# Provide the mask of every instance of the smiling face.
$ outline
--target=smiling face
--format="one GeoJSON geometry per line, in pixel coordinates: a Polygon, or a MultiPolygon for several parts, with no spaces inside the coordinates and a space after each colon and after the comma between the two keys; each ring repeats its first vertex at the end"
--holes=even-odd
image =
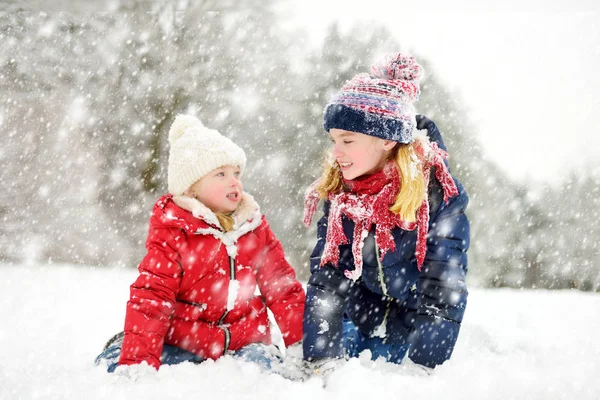
{"type": "Polygon", "coordinates": [[[338,163],[344,179],[350,180],[365,175],[371,174],[382,168],[397,143],[392,141],[386,140],[356,132],[348,131],[335,128],[329,131],[333,145],[331,153],[334,160],[338,163]]]}
{"type": "Polygon", "coordinates": [[[237,166],[223,166],[208,173],[190,187],[185,195],[196,198],[214,212],[223,213],[231,213],[237,208],[242,198],[243,190],[243,186],[241,182],[241,169],[237,166]]]}

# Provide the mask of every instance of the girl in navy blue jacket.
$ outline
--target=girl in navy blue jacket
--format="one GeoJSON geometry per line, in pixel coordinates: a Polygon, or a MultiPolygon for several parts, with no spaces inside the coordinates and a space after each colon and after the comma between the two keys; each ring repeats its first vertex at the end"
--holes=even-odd
{"type": "Polygon", "coordinates": [[[322,177],[308,189],[305,201],[305,224],[310,224],[320,199],[324,200],[324,215],[318,223],[318,240],[311,257],[311,276],[308,282],[304,322],[303,354],[313,368],[370,350],[373,360],[382,357],[391,362],[400,363],[407,356],[416,363],[429,367],[439,365],[450,358],[457,339],[467,300],[465,278],[467,271],[467,251],[470,239],[469,222],[465,213],[469,198],[460,183],[450,175],[446,162],[447,154],[439,132],[432,121],[415,113],[413,102],[417,100],[422,69],[413,57],[401,53],[388,55],[372,67],[370,74],[359,74],[345,84],[325,108],[324,127],[331,137],[332,148],[322,177]]]}

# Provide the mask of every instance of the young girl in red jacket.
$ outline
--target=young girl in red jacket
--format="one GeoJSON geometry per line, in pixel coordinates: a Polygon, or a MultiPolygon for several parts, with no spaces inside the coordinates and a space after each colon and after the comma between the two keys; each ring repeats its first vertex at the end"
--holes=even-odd
{"type": "Polygon", "coordinates": [[[241,177],[246,164],[245,151],[217,131],[206,129],[196,117],[181,115],[175,119],[169,133],[170,149],[168,171],[168,193],[159,199],[153,208],[146,245],[147,253],[138,268],[140,274],[130,289],[130,298],[127,304],[124,331],[110,342],[95,362],[106,361],[110,373],[119,366],[146,363],[157,369],[163,364],[174,364],[185,361],[200,362],[230,354],[252,360],[267,366],[275,359],[276,348],[272,344],[267,307],[271,310],[282,334],[285,345],[290,346],[301,340],[305,293],[292,268],[285,259],[283,249],[252,196],[243,191],[241,177]]]}

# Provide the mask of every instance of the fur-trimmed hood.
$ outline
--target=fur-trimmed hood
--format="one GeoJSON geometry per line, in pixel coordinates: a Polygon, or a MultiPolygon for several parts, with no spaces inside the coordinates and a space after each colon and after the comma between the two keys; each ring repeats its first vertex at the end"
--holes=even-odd
{"type": "Polygon", "coordinates": [[[237,251],[234,245],[240,237],[260,226],[263,218],[258,204],[250,194],[244,192],[239,206],[233,213],[234,225],[232,231],[224,232],[214,212],[196,199],[185,196],[175,196],[168,194],[160,198],[155,205],[151,224],[155,226],[175,226],[184,230],[187,234],[194,235],[202,234],[211,235],[222,241],[227,247],[229,255],[235,257],[237,251]]]}
{"type": "MultiPolygon", "coordinates": [[[[185,210],[190,211],[194,217],[205,221],[209,224],[217,227],[222,230],[222,228],[214,212],[197,199],[182,195],[180,196],[174,196],[173,199],[174,203],[185,210]]],[[[240,227],[245,223],[261,217],[260,208],[252,196],[245,192],[243,192],[241,202],[231,216],[234,220],[234,231],[240,227]]]]}
{"type": "Polygon", "coordinates": [[[243,191],[242,199],[238,207],[231,216],[234,220],[234,225],[231,231],[224,232],[214,212],[207,207],[201,202],[196,199],[185,196],[177,196],[173,198],[174,203],[185,210],[190,211],[194,217],[205,221],[210,226],[200,227],[193,234],[199,234],[212,235],[223,242],[226,245],[228,254],[232,257],[237,256],[237,249],[235,244],[240,237],[256,228],[261,224],[262,216],[258,205],[252,196],[243,191]]]}

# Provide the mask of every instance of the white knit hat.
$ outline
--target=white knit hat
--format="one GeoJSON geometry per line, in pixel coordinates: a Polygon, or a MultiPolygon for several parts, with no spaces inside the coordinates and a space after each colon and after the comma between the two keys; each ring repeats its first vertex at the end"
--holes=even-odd
{"type": "Polygon", "coordinates": [[[217,168],[228,165],[239,166],[243,173],[246,162],[246,156],[243,150],[229,139],[222,135],[217,131],[204,127],[200,120],[193,116],[185,115],[177,115],[170,129],[169,134],[170,149],[168,171],[168,191],[175,196],[181,195],[191,186],[209,172],[217,168]]]}

